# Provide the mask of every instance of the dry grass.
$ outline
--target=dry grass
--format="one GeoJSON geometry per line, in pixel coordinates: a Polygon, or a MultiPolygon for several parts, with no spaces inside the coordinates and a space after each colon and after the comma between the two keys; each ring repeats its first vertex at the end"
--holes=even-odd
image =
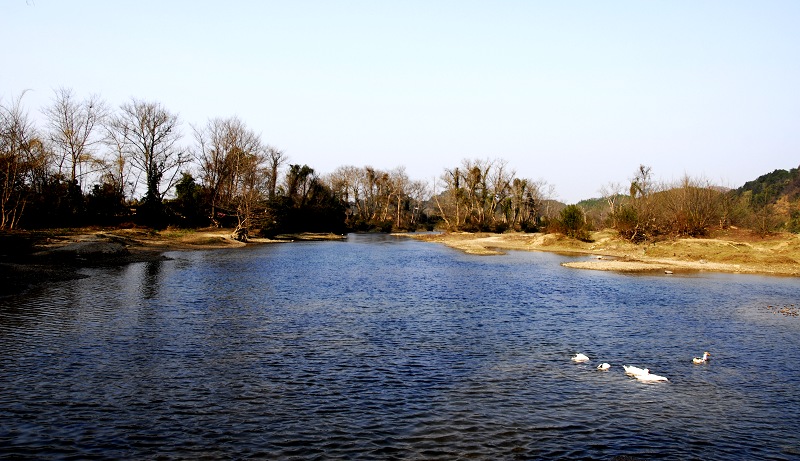
{"type": "Polygon", "coordinates": [[[647,244],[634,244],[618,237],[614,230],[605,230],[592,233],[592,242],[582,242],[557,234],[484,234],[451,233],[414,236],[421,240],[442,243],[469,253],[478,255],[497,254],[510,250],[541,251],[593,255],[599,257],[591,261],[565,263],[570,267],[622,271],[710,271],[800,276],[800,236],[793,234],[778,234],[762,237],[745,230],[732,229],[718,232],[707,238],[685,238],[665,240],[647,244]]]}
{"type": "MultiPolygon", "coordinates": [[[[592,233],[589,243],[568,238],[560,234],[490,233],[454,233],[413,235],[416,239],[446,244],[470,254],[483,255],[501,254],[509,250],[545,251],[596,256],[591,260],[564,264],[572,267],[624,271],[711,271],[800,276],[800,236],[793,234],[774,234],[763,237],[741,228],[715,232],[707,238],[688,238],[670,239],[647,244],[635,244],[620,238],[614,230],[605,230],[592,233]]],[[[86,228],[8,235],[16,240],[28,240],[34,251],[52,248],[80,241],[109,241],[123,244],[132,252],[143,252],[241,247],[247,245],[231,238],[231,229],[210,228],[193,230],[169,229],[160,232],[145,228],[114,229],[102,228],[86,228]]],[[[303,236],[291,236],[294,240],[311,239],[339,239],[343,237],[335,234],[314,234],[303,236]]],[[[253,239],[253,243],[271,243],[279,240],[253,239]]],[[[22,247],[18,241],[9,247],[22,247]]]]}
{"type": "MultiPolygon", "coordinates": [[[[160,251],[229,248],[246,246],[247,244],[232,238],[233,229],[223,228],[212,228],[192,229],[170,228],[160,231],[147,228],[132,227],[134,228],[89,228],[56,230],[49,234],[49,246],[54,247],[81,241],[109,241],[124,244],[132,251],[160,251]]],[[[251,238],[248,243],[259,244],[303,240],[336,240],[344,238],[342,235],[332,234],[306,233],[281,236],[275,239],[259,238],[251,238]]]]}

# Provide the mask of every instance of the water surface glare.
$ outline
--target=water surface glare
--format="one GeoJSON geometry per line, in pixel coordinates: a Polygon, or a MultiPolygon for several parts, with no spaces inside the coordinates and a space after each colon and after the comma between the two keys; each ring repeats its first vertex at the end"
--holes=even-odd
{"type": "Polygon", "coordinates": [[[767,306],[800,305],[800,282],[796,279],[713,274],[636,276],[568,269],[558,265],[568,257],[538,252],[485,257],[469,256],[439,245],[388,236],[351,235],[345,242],[292,243],[225,250],[169,253],[174,260],[83,270],[90,278],[52,284],[19,296],[0,299],[0,459],[609,459],[622,454],[648,459],[800,459],[800,319],[773,313],[767,306]],[[623,375],[622,364],[640,365],[669,378],[669,383],[645,384],[623,375]],[[690,359],[708,349],[713,355],[709,364],[693,365],[690,359]],[[589,355],[591,362],[577,365],[569,360],[577,351],[589,355]],[[594,368],[603,361],[613,365],[606,373],[594,368]]]}

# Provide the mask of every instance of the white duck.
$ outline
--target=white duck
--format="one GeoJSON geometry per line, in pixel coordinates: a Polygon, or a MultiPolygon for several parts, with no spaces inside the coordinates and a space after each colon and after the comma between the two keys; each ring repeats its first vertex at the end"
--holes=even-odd
{"type": "Polygon", "coordinates": [[[640,368],[633,366],[622,366],[625,370],[626,374],[630,375],[636,378],[637,380],[645,382],[650,382],[669,381],[666,377],[650,373],[649,369],[645,368],[640,368]]]}
{"type": "Polygon", "coordinates": [[[636,367],[635,366],[623,365],[626,374],[634,376],[645,375],[649,374],[649,369],[636,367]]]}
{"type": "Polygon", "coordinates": [[[710,353],[706,351],[703,355],[702,357],[694,357],[692,360],[694,364],[702,364],[707,362],[708,361],[711,354],[710,353]]]}
{"type": "Polygon", "coordinates": [[[652,382],[669,381],[666,377],[654,374],[649,373],[635,375],[635,378],[640,381],[647,382],[652,382]]]}
{"type": "Polygon", "coordinates": [[[590,360],[589,357],[581,353],[577,353],[574,357],[571,358],[571,360],[577,363],[579,363],[586,362],[590,360]]]}
{"type": "Polygon", "coordinates": [[[601,363],[597,368],[597,369],[603,371],[607,371],[609,368],[610,370],[611,365],[607,363],[601,363]]]}

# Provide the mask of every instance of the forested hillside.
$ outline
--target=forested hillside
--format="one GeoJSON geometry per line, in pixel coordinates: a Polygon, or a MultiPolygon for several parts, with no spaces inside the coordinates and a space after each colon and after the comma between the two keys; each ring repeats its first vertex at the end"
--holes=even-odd
{"type": "Polygon", "coordinates": [[[791,202],[796,201],[800,196],[800,170],[793,168],[789,170],[777,169],[770,173],[765,174],[751,181],[746,182],[743,186],[737,189],[736,193],[741,196],[749,196],[752,201],[765,204],[774,204],[784,200],[791,202]]]}
{"type": "Polygon", "coordinates": [[[784,230],[796,233],[800,232],[800,171],[797,167],[789,170],[777,169],[772,172],[760,176],[754,180],[749,181],[735,191],[736,196],[742,201],[749,204],[750,208],[755,211],[756,221],[752,227],[759,228],[784,230]]]}

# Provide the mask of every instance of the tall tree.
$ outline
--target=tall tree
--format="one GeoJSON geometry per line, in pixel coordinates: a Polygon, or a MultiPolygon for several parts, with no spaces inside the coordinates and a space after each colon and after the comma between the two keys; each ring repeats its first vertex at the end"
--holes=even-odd
{"type": "Polygon", "coordinates": [[[460,167],[445,170],[440,179],[443,190],[439,195],[434,191],[433,198],[439,215],[449,230],[486,231],[500,232],[509,228],[526,231],[535,230],[541,217],[554,193],[553,188],[543,181],[535,181],[515,177],[516,173],[508,167],[508,163],[502,159],[470,160],[465,158],[460,167]]]}
{"type": "Polygon", "coordinates": [[[655,201],[654,195],[657,190],[653,179],[651,166],[639,165],[631,180],[630,189],[630,205],[618,209],[616,215],[616,221],[619,233],[633,241],[640,241],[649,238],[658,233],[658,223],[656,218],[655,201]]]}
{"type": "Polygon", "coordinates": [[[48,121],[48,137],[58,158],[59,173],[63,174],[71,184],[82,186],[82,177],[93,170],[86,171],[86,166],[93,163],[97,165],[97,159],[95,155],[95,147],[103,140],[98,134],[98,128],[103,122],[106,112],[105,104],[98,96],[93,95],[81,101],[77,100],[71,89],[61,88],[55,91],[52,104],[42,110],[48,121]],[[67,168],[67,174],[62,170],[67,168]]]}
{"type": "Polygon", "coordinates": [[[312,189],[313,184],[318,180],[315,170],[307,165],[291,164],[285,178],[285,186],[286,194],[293,204],[295,208],[302,208],[307,202],[309,198],[309,193],[312,189]]]}
{"type": "Polygon", "coordinates": [[[48,152],[37,135],[35,127],[22,105],[23,93],[7,106],[0,101],[0,229],[13,229],[17,226],[31,194],[31,183],[37,171],[44,171],[46,164],[48,152]]]}
{"type": "Polygon", "coordinates": [[[617,212],[618,208],[626,198],[622,193],[623,189],[621,183],[611,182],[601,187],[599,191],[603,199],[608,204],[608,214],[606,219],[602,221],[610,221],[611,227],[616,228],[617,226],[617,212]]]}
{"type": "Polygon", "coordinates": [[[281,167],[287,161],[287,157],[284,152],[271,146],[267,146],[265,150],[268,177],[267,178],[268,199],[271,201],[275,200],[277,191],[279,172],[281,167]]]}
{"type": "Polygon", "coordinates": [[[281,219],[277,219],[277,228],[284,232],[340,232],[344,230],[345,220],[345,204],[341,201],[341,197],[325,184],[311,167],[306,165],[290,164],[285,175],[283,189],[284,194],[276,205],[276,210],[281,219]]]}
{"type": "Polygon", "coordinates": [[[422,212],[422,204],[427,194],[427,184],[420,181],[410,181],[404,167],[398,167],[389,171],[382,171],[369,166],[361,168],[350,166],[344,166],[338,168],[326,178],[327,185],[346,208],[346,223],[349,228],[356,230],[378,229],[388,231],[392,229],[416,229],[422,212]]]}
{"type": "Polygon", "coordinates": [[[408,192],[409,206],[409,230],[416,230],[420,224],[421,219],[425,213],[424,207],[424,203],[430,195],[428,184],[426,181],[416,180],[411,182],[408,192]]]}
{"type": "Polygon", "coordinates": [[[138,187],[142,172],[131,167],[131,163],[129,157],[126,153],[126,137],[123,132],[119,132],[109,127],[106,130],[106,135],[104,139],[108,149],[103,160],[103,173],[101,177],[102,182],[111,186],[116,194],[124,199],[126,197],[132,197],[138,187]]]}
{"type": "Polygon", "coordinates": [[[133,167],[142,173],[147,188],[144,200],[145,218],[153,223],[157,222],[163,211],[163,197],[175,183],[180,167],[189,161],[189,156],[178,145],[181,136],[179,130],[179,117],[164,108],[160,103],[143,101],[134,98],[129,102],[121,105],[119,113],[112,117],[109,123],[109,128],[121,142],[124,151],[133,167]]]}
{"type": "MultiPolygon", "coordinates": [[[[259,136],[236,117],[211,119],[203,129],[195,129],[196,139],[203,183],[210,193],[211,199],[211,220],[217,225],[222,225],[217,216],[219,207],[228,212],[236,211],[237,226],[233,233],[235,237],[244,240],[247,236],[256,203],[262,198],[266,183],[270,176],[265,165],[270,151],[264,148],[259,136]]],[[[283,154],[272,148],[272,159],[279,158],[283,154]]]]}
{"type": "Polygon", "coordinates": [[[464,192],[461,186],[462,175],[459,168],[446,169],[440,178],[443,188],[442,194],[437,194],[434,188],[434,197],[440,216],[449,230],[460,230],[462,225],[461,218],[461,203],[464,196],[464,192]]]}
{"type": "Polygon", "coordinates": [[[652,167],[640,164],[637,170],[635,171],[634,176],[631,180],[630,191],[631,198],[647,198],[654,190],[654,182],[652,172],[652,167]]]}
{"type": "Polygon", "coordinates": [[[528,179],[514,178],[509,186],[509,193],[503,200],[501,207],[506,218],[506,223],[512,228],[517,230],[528,231],[536,229],[538,224],[540,202],[543,200],[541,188],[541,184],[528,179]]]}
{"type": "Polygon", "coordinates": [[[330,188],[342,202],[346,207],[346,224],[349,228],[358,229],[357,222],[364,222],[361,210],[363,203],[361,194],[360,179],[363,169],[353,166],[352,165],[341,166],[328,175],[327,182],[330,188]]]}

